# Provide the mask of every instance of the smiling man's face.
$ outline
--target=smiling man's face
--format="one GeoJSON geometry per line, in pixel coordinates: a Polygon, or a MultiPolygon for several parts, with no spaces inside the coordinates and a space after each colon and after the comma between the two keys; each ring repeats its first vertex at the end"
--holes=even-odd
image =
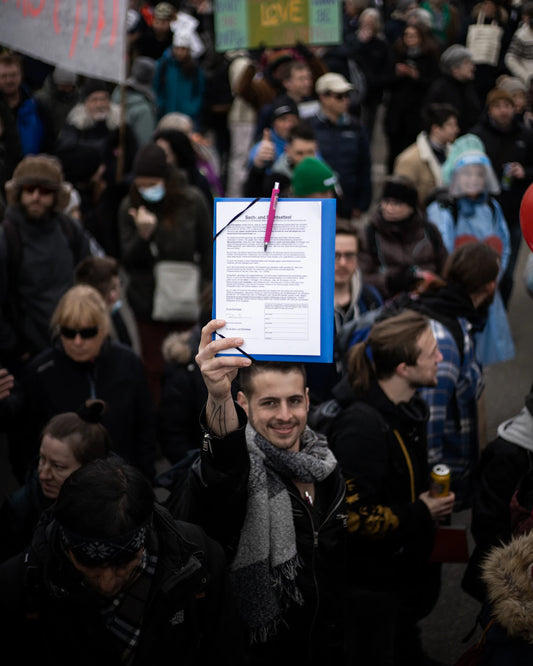
{"type": "Polygon", "coordinates": [[[255,375],[252,381],[252,390],[251,395],[246,396],[240,391],[238,395],[238,402],[246,412],[251,424],[256,431],[273,445],[281,449],[292,451],[298,451],[300,446],[300,438],[306,426],[309,407],[308,391],[304,383],[304,376],[296,370],[285,372],[273,370],[266,370],[255,375]]]}

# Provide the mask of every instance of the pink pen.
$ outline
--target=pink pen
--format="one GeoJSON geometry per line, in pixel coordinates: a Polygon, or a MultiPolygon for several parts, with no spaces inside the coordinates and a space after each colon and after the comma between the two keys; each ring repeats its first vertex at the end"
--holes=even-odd
{"type": "Polygon", "coordinates": [[[265,234],[264,245],[264,251],[266,251],[270,240],[276,209],[279,193],[279,182],[275,182],[274,187],[272,191],[269,209],[265,234]]]}

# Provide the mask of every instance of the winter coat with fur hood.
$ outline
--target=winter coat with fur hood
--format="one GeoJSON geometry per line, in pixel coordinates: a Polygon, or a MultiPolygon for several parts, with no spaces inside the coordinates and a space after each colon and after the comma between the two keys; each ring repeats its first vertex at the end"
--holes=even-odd
{"type": "Polygon", "coordinates": [[[515,539],[509,544],[492,550],[483,565],[483,578],[487,587],[490,606],[489,611],[494,620],[487,632],[485,645],[481,661],[482,666],[529,666],[533,661],[533,581],[532,577],[533,555],[533,532],[515,539]]]}
{"type": "Polygon", "coordinates": [[[105,120],[95,121],[90,115],[84,103],[78,103],[70,112],[57,140],[56,153],[63,165],[65,179],[71,182],[79,189],[82,184],[88,182],[98,168],[104,161],[106,146],[113,132],[118,131],[120,124],[120,107],[116,104],[111,103],[109,112],[105,120]]]}

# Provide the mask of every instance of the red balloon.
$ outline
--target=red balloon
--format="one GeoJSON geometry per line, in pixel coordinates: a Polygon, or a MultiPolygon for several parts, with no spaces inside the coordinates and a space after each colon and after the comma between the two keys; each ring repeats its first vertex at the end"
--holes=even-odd
{"type": "Polygon", "coordinates": [[[523,236],[529,248],[533,251],[533,184],[527,188],[522,199],[520,207],[520,223],[523,236]]]}

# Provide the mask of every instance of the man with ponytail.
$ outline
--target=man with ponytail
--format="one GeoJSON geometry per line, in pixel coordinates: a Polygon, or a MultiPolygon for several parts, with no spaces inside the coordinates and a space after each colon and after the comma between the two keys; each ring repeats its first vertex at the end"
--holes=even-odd
{"type": "Polygon", "coordinates": [[[342,408],[331,433],[330,444],[347,480],[350,584],[353,593],[352,606],[357,616],[353,628],[354,651],[362,663],[423,665],[427,663],[421,649],[417,622],[429,613],[438,596],[439,568],[429,562],[437,523],[452,512],[454,493],[442,498],[431,497],[428,490],[427,449],[428,406],[417,394],[418,387],[435,386],[438,365],[442,358],[427,318],[419,313],[407,310],[374,324],[367,339],[351,348],[348,360],[348,375],[334,388],[334,394],[342,408]]]}

